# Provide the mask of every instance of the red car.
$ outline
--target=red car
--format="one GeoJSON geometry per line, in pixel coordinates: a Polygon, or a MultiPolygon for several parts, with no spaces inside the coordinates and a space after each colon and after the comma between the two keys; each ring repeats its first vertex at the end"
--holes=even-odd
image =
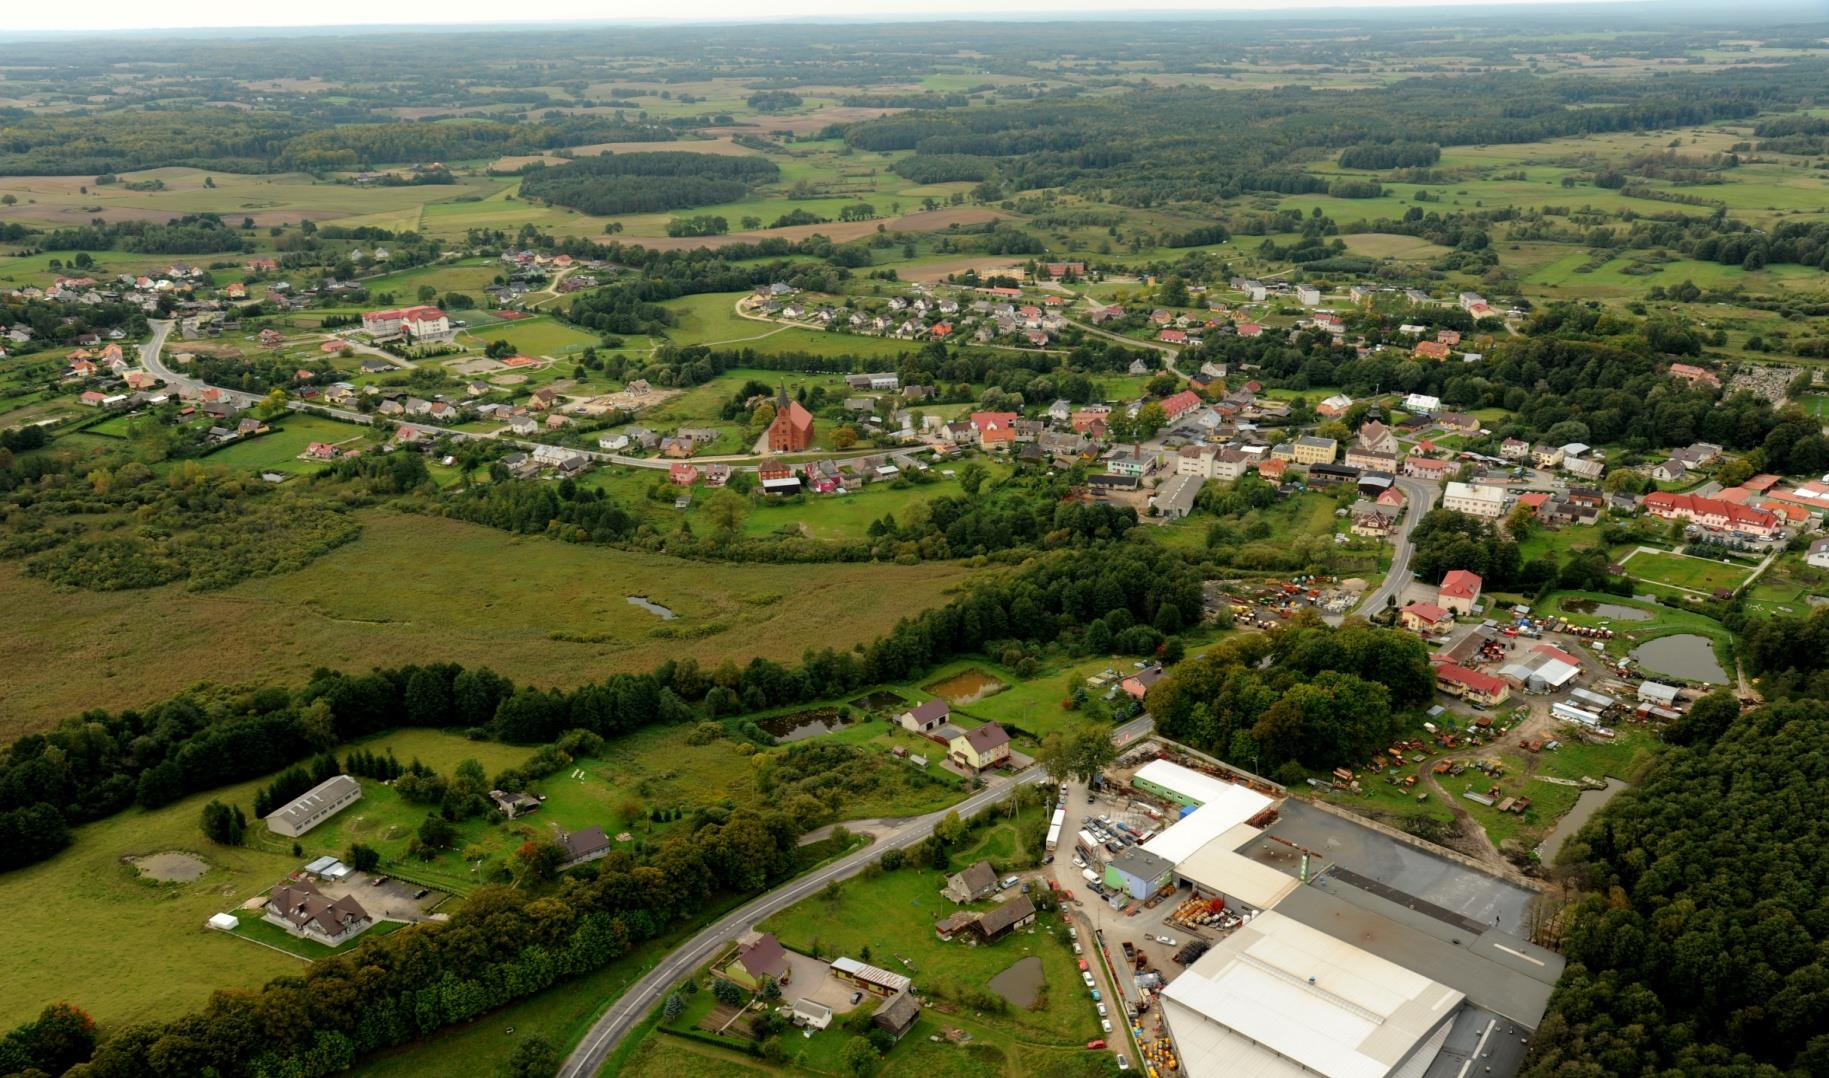
{"type": "Polygon", "coordinates": [[[1089,967],[1088,962],[1084,959],[1080,959],[1078,962],[1078,969],[1083,972],[1088,971],[1089,967]]]}
{"type": "Polygon", "coordinates": [[[1106,1041],[1102,1039],[1098,1039],[1087,1042],[1086,1049],[1093,1050],[1104,1049],[1106,1046],[1106,1041]]]}

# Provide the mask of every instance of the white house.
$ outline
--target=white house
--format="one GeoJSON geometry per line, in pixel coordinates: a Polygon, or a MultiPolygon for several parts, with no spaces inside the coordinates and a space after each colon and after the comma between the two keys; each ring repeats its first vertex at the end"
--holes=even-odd
{"type": "Polygon", "coordinates": [[[1486,519],[1497,519],[1504,513],[1505,491],[1499,487],[1450,481],[1445,488],[1443,508],[1486,519]]]}
{"type": "Polygon", "coordinates": [[[1415,393],[1411,393],[1405,399],[1403,405],[1405,411],[1414,413],[1433,414],[1440,411],[1442,403],[1438,397],[1415,393]]]}

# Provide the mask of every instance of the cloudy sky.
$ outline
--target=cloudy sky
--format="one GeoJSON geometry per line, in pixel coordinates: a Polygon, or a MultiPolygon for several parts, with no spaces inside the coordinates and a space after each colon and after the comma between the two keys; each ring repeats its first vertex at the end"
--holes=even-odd
{"type": "Polygon", "coordinates": [[[991,6],[980,0],[854,0],[842,6],[827,0],[671,0],[665,3],[637,3],[626,0],[546,0],[524,7],[493,0],[315,0],[305,4],[224,4],[217,0],[88,0],[80,4],[27,3],[20,0],[0,20],[0,33],[40,30],[177,29],[197,27],[407,25],[429,28],[468,23],[493,23],[525,27],[530,11],[540,21],[694,20],[723,21],[810,17],[1000,17],[1082,13],[1110,13],[1139,9],[1160,12],[1324,9],[1443,5],[1467,6],[1495,0],[1230,0],[1003,0],[991,6]]]}

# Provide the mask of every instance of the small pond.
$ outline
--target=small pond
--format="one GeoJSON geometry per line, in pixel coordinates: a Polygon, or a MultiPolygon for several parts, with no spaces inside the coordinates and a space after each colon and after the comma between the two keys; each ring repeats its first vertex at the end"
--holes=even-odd
{"type": "Polygon", "coordinates": [[[1020,1008],[1027,1008],[1035,1002],[1045,982],[1043,964],[1039,957],[1033,955],[1020,959],[989,980],[989,988],[1014,1006],[1020,1008]]]}
{"type": "Polygon", "coordinates": [[[851,706],[866,710],[874,710],[886,708],[901,708],[908,702],[900,694],[884,690],[879,690],[850,701],[851,706]]]}
{"type": "Polygon", "coordinates": [[[672,620],[676,615],[671,609],[653,602],[643,596],[636,596],[632,595],[627,597],[627,602],[658,616],[664,620],[672,620]]]}
{"type": "Polygon", "coordinates": [[[1630,621],[1649,620],[1652,616],[1651,612],[1637,608],[1588,600],[1565,600],[1561,605],[1566,612],[1589,614],[1615,620],[1630,621]]]}
{"type": "Polygon", "coordinates": [[[190,882],[201,878],[209,869],[208,863],[196,855],[177,851],[167,851],[159,853],[127,859],[144,877],[162,882],[190,882]]]}
{"type": "Polygon", "coordinates": [[[1551,864],[1564,843],[1570,838],[1601,808],[1621,792],[1629,788],[1625,783],[1616,779],[1608,778],[1604,789],[1586,789],[1580,793],[1576,803],[1538,847],[1538,853],[1544,865],[1551,864]]]}
{"type": "Polygon", "coordinates": [[[1694,634],[1676,634],[1647,641],[1633,650],[1630,655],[1648,671],[1696,681],[1724,684],[1728,681],[1728,675],[1719,662],[1707,637],[1694,634]]]}
{"type": "Polygon", "coordinates": [[[843,726],[844,721],[838,710],[832,707],[821,707],[775,716],[758,721],[758,726],[781,741],[793,741],[831,732],[843,726]]]}
{"type": "Polygon", "coordinates": [[[971,669],[946,679],[923,686],[927,691],[955,705],[970,704],[1008,688],[1007,684],[984,671],[971,669]]]}

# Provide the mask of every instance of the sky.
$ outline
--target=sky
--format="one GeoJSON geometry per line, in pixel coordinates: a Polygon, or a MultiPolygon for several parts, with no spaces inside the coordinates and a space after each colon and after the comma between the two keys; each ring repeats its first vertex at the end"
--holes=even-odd
{"type": "MultiPolygon", "coordinates": [[[[492,24],[522,28],[543,22],[690,21],[725,22],[812,17],[881,18],[996,18],[1107,14],[1145,9],[1153,13],[1321,9],[1485,5],[1498,0],[1238,0],[1005,0],[989,6],[982,0],[852,0],[840,6],[831,0],[670,0],[663,4],[610,0],[543,0],[526,8],[491,0],[312,0],[305,4],[224,4],[217,0],[91,0],[70,6],[19,1],[4,15],[4,32],[14,36],[20,31],[79,31],[306,26],[413,25],[424,30],[460,24],[492,24]]],[[[1606,0],[1560,0],[1566,3],[1592,3],[1606,0]]]]}

